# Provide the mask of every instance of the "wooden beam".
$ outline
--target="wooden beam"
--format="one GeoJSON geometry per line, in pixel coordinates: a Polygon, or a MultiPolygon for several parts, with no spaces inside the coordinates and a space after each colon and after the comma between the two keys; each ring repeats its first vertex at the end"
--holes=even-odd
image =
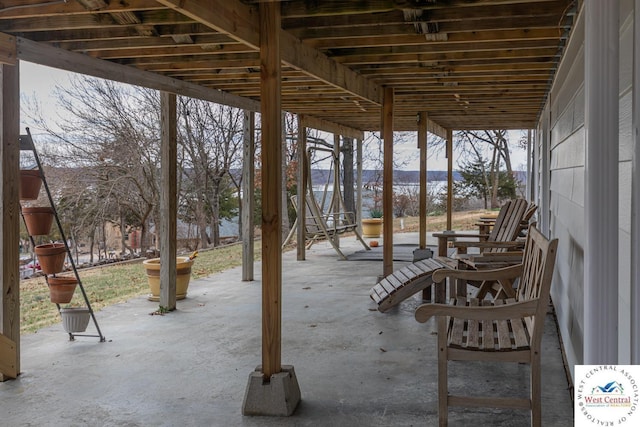
{"type": "Polygon", "coordinates": [[[298,165],[297,210],[297,260],[302,261],[306,259],[306,196],[308,189],[308,168],[309,168],[307,156],[307,116],[303,115],[298,115],[298,165]]]}
{"type": "Polygon", "coordinates": [[[0,335],[4,337],[0,345],[6,344],[11,346],[0,353],[0,381],[16,378],[20,370],[20,302],[19,255],[18,251],[20,214],[18,189],[19,175],[19,118],[20,114],[19,101],[19,63],[13,66],[0,64],[0,201],[0,216],[2,223],[0,230],[0,274],[2,282],[0,286],[0,335]]]}
{"type": "Polygon", "coordinates": [[[393,272],[393,146],[394,90],[390,87],[385,87],[384,91],[382,115],[383,155],[383,214],[384,218],[383,225],[383,274],[385,277],[389,275],[393,272]]]}
{"type": "Polygon", "coordinates": [[[363,204],[362,200],[363,176],[363,139],[357,139],[356,146],[356,189],[356,221],[358,225],[358,232],[362,235],[362,212],[363,204]]]}
{"type": "Polygon", "coordinates": [[[243,132],[243,158],[242,181],[242,242],[243,246],[242,255],[242,281],[254,281],[254,217],[255,201],[254,197],[255,189],[255,163],[254,159],[255,153],[255,113],[247,110],[244,111],[243,132]]]}
{"type": "Polygon", "coordinates": [[[68,71],[159,90],[173,93],[252,111],[259,111],[259,103],[253,100],[217,90],[211,89],[191,83],[134,68],[94,58],[81,54],[64,50],[18,37],[17,42],[17,55],[19,59],[68,71]]]}
{"type": "Polygon", "coordinates": [[[0,64],[15,65],[17,61],[17,56],[16,39],[14,36],[3,33],[0,33],[0,64]]]}
{"type": "Polygon", "coordinates": [[[160,256],[161,260],[160,279],[160,307],[171,311],[176,309],[177,245],[177,119],[176,94],[161,91],[161,180],[160,203],[160,256]]]}
{"type": "Polygon", "coordinates": [[[427,231],[426,227],[427,215],[427,147],[428,135],[427,128],[428,116],[426,112],[419,113],[418,130],[418,146],[420,154],[419,201],[419,249],[425,249],[427,244],[427,231]]]}
{"type": "MultiPolygon", "coordinates": [[[[334,217],[333,218],[334,224],[339,224],[339,214],[341,210],[347,211],[341,206],[340,193],[340,163],[341,139],[340,134],[334,133],[334,141],[333,145],[334,151],[333,179],[332,200],[334,217]]],[[[340,242],[339,233],[334,233],[333,239],[336,247],[340,248],[340,242]]]]}
{"type": "Polygon", "coordinates": [[[305,124],[307,127],[324,131],[331,133],[340,135],[355,139],[364,139],[364,132],[361,130],[342,125],[332,122],[314,117],[305,115],[305,124]]]}
{"type": "MultiPolygon", "coordinates": [[[[281,55],[281,60],[293,67],[297,68],[310,75],[362,98],[381,105],[381,94],[377,85],[373,84],[352,70],[337,63],[324,54],[310,47],[279,27],[277,37],[282,48],[281,55]]],[[[260,46],[260,39],[258,19],[255,9],[236,0],[194,0],[187,2],[183,0],[158,0],[158,2],[218,31],[229,34],[233,38],[256,49],[260,46]]]]}
{"type": "MultiPolygon", "coordinates": [[[[281,139],[281,97],[280,24],[280,4],[271,2],[260,3],[260,17],[259,21],[260,35],[261,89],[262,167],[262,346],[262,373],[267,382],[271,376],[281,371],[281,318],[282,270],[281,231],[282,225],[281,181],[282,146],[281,139]]],[[[219,11],[212,6],[210,11],[224,15],[224,10],[219,11]]]]}

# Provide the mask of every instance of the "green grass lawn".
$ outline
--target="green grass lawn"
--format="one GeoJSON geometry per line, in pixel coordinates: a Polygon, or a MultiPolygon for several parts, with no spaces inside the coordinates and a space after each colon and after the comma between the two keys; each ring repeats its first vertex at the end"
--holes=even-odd
{"type": "MultiPolygon", "coordinates": [[[[133,297],[150,293],[144,269],[141,260],[132,262],[113,264],[95,268],[79,270],[79,274],[93,310],[97,311],[106,306],[123,302],[133,297]]],[[[56,305],[50,302],[48,289],[44,277],[39,277],[32,279],[22,280],[20,284],[21,302],[21,333],[31,333],[60,321],[56,305]]],[[[192,278],[197,279],[231,268],[241,265],[242,253],[242,244],[235,244],[208,250],[200,251],[192,268],[192,278]]],[[[70,305],[84,305],[80,290],[76,289],[75,295],[70,305]]],[[[260,244],[256,241],[256,260],[260,254],[260,244]]]]}

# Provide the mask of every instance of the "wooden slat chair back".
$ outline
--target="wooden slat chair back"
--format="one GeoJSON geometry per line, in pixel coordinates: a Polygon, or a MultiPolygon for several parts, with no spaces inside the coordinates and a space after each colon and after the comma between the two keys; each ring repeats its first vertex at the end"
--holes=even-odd
{"type": "MultiPolygon", "coordinates": [[[[529,204],[525,199],[516,199],[505,203],[501,209],[489,236],[471,234],[455,233],[453,237],[475,238],[477,241],[456,241],[452,244],[457,250],[458,254],[466,254],[469,248],[479,248],[481,253],[495,253],[508,251],[516,249],[522,249],[523,245],[522,241],[517,241],[518,236],[522,229],[522,223],[529,204]]],[[[433,235],[438,237],[438,251],[440,256],[446,256],[446,238],[446,234],[439,233],[433,235]]]]}
{"type": "MultiPolygon", "coordinates": [[[[528,202],[522,198],[511,201],[504,217],[503,221],[499,222],[497,220],[487,240],[497,242],[507,242],[516,240],[521,229],[521,224],[528,206],[528,202]]],[[[507,250],[504,248],[488,248],[483,252],[501,252],[507,250]]]]}
{"type": "Polygon", "coordinates": [[[434,272],[432,277],[435,283],[446,278],[472,280],[497,280],[504,286],[512,286],[519,279],[514,298],[502,300],[481,300],[473,298],[455,297],[450,304],[422,304],[415,312],[416,321],[423,323],[435,315],[438,320],[438,400],[439,426],[446,426],[448,422],[448,406],[521,408],[531,410],[531,426],[541,426],[541,380],[540,363],[543,326],[549,302],[550,287],[555,263],[558,239],[548,240],[533,226],[529,226],[522,263],[517,265],[494,270],[469,270],[441,269],[434,272]],[[526,363],[530,364],[530,393],[527,399],[508,397],[450,395],[448,389],[448,364],[449,360],[468,361],[475,360],[482,361],[526,363]]]}

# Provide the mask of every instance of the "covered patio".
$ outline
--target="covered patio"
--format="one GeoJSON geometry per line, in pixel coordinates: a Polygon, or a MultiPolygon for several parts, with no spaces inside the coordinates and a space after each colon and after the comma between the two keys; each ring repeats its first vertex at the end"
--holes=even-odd
{"type": "MultiPolygon", "coordinates": [[[[243,417],[240,409],[247,383],[247,367],[260,364],[260,276],[253,282],[242,282],[240,267],[191,283],[188,299],[179,301],[176,312],[163,316],[148,315],[158,307],[142,297],[99,311],[101,326],[108,333],[106,343],[98,343],[96,338],[68,342],[60,324],[23,338],[23,372],[18,380],[0,384],[0,406],[3,426],[31,425],[48,426],[98,424],[102,425],[269,426],[403,426],[434,425],[437,415],[437,374],[436,322],[416,323],[413,312],[421,301],[417,297],[403,302],[397,310],[380,314],[367,294],[381,269],[380,261],[341,261],[327,242],[312,246],[307,262],[295,261],[295,251],[283,254],[283,351],[287,361],[296,367],[303,400],[292,417],[243,417]]],[[[573,409],[553,315],[547,315],[543,345],[543,426],[572,426],[573,409]]],[[[527,393],[528,366],[462,365],[459,361],[450,384],[458,389],[472,383],[479,393],[527,393]]],[[[528,411],[483,409],[450,411],[450,425],[481,425],[520,426],[529,424],[528,411]]],[[[346,254],[359,250],[359,243],[352,237],[341,239],[346,254]]],[[[399,243],[418,244],[417,232],[395,236],[399,243]]]]}
{"type": "MultiPolygon", "coordinates": [[[[380,131],[384,146],[383,212],[392,216],[394,131],[415,131],[420,152],[422,197],[426,197],[426,144],[428,132],[446,138],[451,189],[453,131],[471,129],[531,129],[528,199],[540,206],[537,219],[541,232],[560,241],[551,294],[571,374],[576,364],[640,364],[640,166],[640,76],[638,62],[640,55],[640,0],[376,0],[360,2],[293,0],[182,0],[76,1],[6,0],[0,8],[1,196],[2,200],[0,326],[1,421],[41,423],[51,412],[80,424],[103,416],[114,424],[186,423],[184,405],[203,421],[222,425],[313,424],[409,425],[431,421],[436,385],[429,363],[435,356],[433,331],[413,321],[413,302],[386,316],[369,310],[368,291],[379,275],[386,276],[397,268],[391,248],[397,236],[385,221],[382,263],[336,262],[330,251],[308,255],[300,244],[295,255],[282,256],[282,110],[298,114],[300,153],[304,153],[307,127],[356,140],[361,151],[364,131],[380,131]],[[52,329],[20,338],[20,299],[18,273],[19,72],[21,60],[160,90],[162,103],[162,161],[161,306],[175,311],[163,317],[150,316],[143,300],[113,307],[100,315],[109,343],[67,342],[52,329]],[[206,280],[187,302],[175,304],[176,150],[176,95],[195,97],[246,110],[245,194],[253,194],[254,116],[260,112],[262,209],[262,262],[254,278],[251,230],[246,230],[244,269],[206,280]],[[292,419],[255,419],[238,415],[248,373],[262,388],[296,369],[303,401],[292,419]],[[37,400],[55,403],[65,394],[82,396],[89,404],[84,411],[82,401],[54,410],[37,400]],[[171,365],[180,352],[191,358],[190,366],[171,365]],[[169,408],[176,408],[181,417],[170,421],[169,408]],[[139,362],[126,360],[134,353],[142,354],[139,362]],[[153,359],[159,367],[146,372],[153,359]],[[70,388],[77,381],[81,391],[70,388]]],[[[546,322],[543,376],[543,425],[567,425],[571,413],[566,382],[552,321],[546,322]]],[[[510,411],[451,412],[463,425],[487,414],[492,424],[523,425],[526,418],[512,418],[510,411]]],[[[305,178],[301,171],[298,206],[303,206],[305,178]]],[[[419,247],[426,245],[426,227],[416,237],[419,247]]],[[[426,217],[426,198],[421,199],[421,223],[426,217]]],[[[471,372],[460,383],[475,380],[471,372]]],[[[506,372],[511,380],[520,372],[506,372]]]]}

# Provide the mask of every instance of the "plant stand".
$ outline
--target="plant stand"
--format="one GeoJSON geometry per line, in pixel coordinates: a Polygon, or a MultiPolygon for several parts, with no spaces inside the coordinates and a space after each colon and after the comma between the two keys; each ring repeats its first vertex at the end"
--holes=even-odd
{"type": "MultiPolygon", "coordinates": [[[[37,166],[33,174],[41,180],[44,185],[55,221],[57,225],[60,236],[64,244],[66,255],[69,259],[75,278],[77,282],[77,286],[80,290],[86,307],[74,308],[69,309],[65,308],[61,308],[59,303],[56,304],[62,318],[64,327],[69,335],[69,339],[73,341],[77,336],[98,337],[101,342],[107,341],[101,331],[80,278],[66,237],[55,206],[49,187],[45,178],[44,171],[35,147],[29,128],[27,128],[27,135],[20,135],[20,148],[21,152],[31,152],[37,166]],[[93,320],[97,334],[79,334],[79,332],[84,332],[88,325],[90,319],[93,320]]],[[[47,274],[45,278],[49,287],[51,280],[55,279],[47,274]]],[[[36,247],[33,235],[29,236],[34,249],[36,247]]],[[[37,194],[34,196],[29,194],[29,197],[37,198],[37,194]]]]}

